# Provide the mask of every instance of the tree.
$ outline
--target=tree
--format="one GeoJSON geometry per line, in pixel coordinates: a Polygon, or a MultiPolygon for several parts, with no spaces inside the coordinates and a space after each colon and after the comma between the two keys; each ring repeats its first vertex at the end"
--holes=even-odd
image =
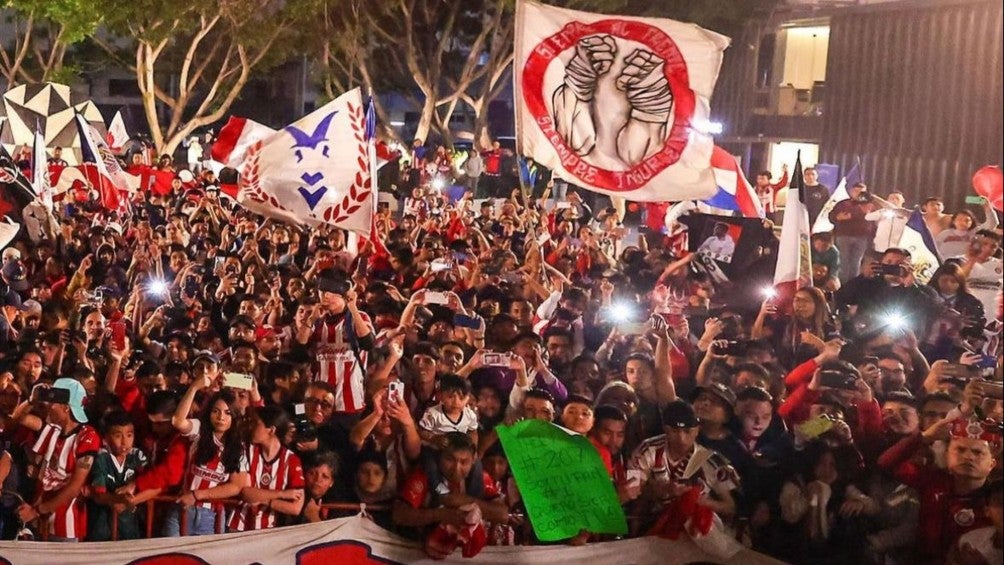
{"type": "Polygon", "coordinates": [[[108,29],[119,38],[119,42],[97,40],[106,52],[135,74],[153,143],[159,152],[172,154],[184,138],[197,129],[222,119],[256,70],[261,70],[283,61],[288,52],[280,47],[280,39],[294,34],[295,22],[310,15],[302,10],[304,4],[293,1],[269,0],[258,2],[244,2],[240,0],[205,0],[199,3],[179,2],[171,0],[113,0],[107,8],[109,14],[108,29]],[[129,45],[124,50],[120,42],[129,45]]]}
{"type": "Polygon", "coordinates": [[[68,49],[94,33],[102,19],[98,3],[86,0],[0,0],[0,10],[8,11],[8,28],[12,33],[10,39],[0,37],[0,73],[8,90],[21,83],[60,82],[73,75],[64,65],[68,49]]]}

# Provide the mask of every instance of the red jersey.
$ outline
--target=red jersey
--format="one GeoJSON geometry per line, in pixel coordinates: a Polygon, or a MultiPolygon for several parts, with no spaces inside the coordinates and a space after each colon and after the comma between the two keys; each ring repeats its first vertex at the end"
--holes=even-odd
{"type": "Polygon", "coordinates": [[[492,150],[481,153],[484,161],[484,173],[491,176],[499,176],[501,173],[501,168],[502,152],[499,150],[492,150]]]}
{"type": "MultiPolygon", "coordinates": [[[[67,486],[76,469],[77,461],[83,457],[96,455],[102,442],[96,431],[90,426],[81,424],[68,434],[63,434],[61,428],[48,423],[41,431],[37,440],[32,448],[32,452],[41,457],[38,476],[42,493],[41,500],[51,498],[60,490],[67,486]]],[[[64,538],[84,538],[87,530],[86,521],[86,508],[83,500],[79,497],[75,497],[52,512],[47,518],[51,535],[64,538]]]]}
{"type": "MultiPolygon", "coordinates": [[[[310,342],[316,345],[317,370],[314,379],[329,383],[335,390],[335,413],[361,413],[365,407],[365,394],[364,381],[368,353],[358,348],[354,351],[352,345],[356,336],[347,336],[345,330],[346,320],[351,314],[346,311],[343,315],[336,318],[327,317],[317,321],[310,342]]],[[[366,314],[359,313],[372,332],[372,324],[366,314]]]]}
{"type": "Polygon", "coordinates": [[[917,434],[903,439],[885,452],[879,460],[879,465],[901,482],[915,489],[919,493],[920,503],[917,540],[922,556],[931,562],[942,562],[950,549],[962,535],[972,530],[992,526],[988,511],[989,502],[986,494],[979,490],[965,494],[954,493],[954,481],[947,471],[931,466],[919,466],[909,459],[922,445],[921,435],[917,434]]]}
{"type": "MultiPolygon", "coordinates": [[[[266,460],[260,447],[252,444],[247,451],[250,464],[251,488],[280,491],[290,489],[303,489],[305,485],[301,461],[298,456],[283,446],[272,460],[266,460]]],[[[266,508],[256,508],[244,503],[232,516],[228,526],[230,530],[240,531],[266,529],[276,527],[276,513],[266,508]]]]}

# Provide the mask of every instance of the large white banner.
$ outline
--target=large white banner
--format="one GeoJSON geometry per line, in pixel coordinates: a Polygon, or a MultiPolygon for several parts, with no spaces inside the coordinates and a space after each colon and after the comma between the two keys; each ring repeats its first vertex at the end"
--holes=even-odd
{"type": "Polygon", "coordinates": [[[698,26],[666,19],[594,14],[520,1],[516,13],[515,60],[516,114],[520,152],[554,171],[563,179],[592,190],[637,201],[704,200],[718,191],[710,163],[714,141],[703,124],[709,124],[709,103],[729,39],[698,26]]]}
{"type": "Polygon", "coordinates": [[[728,560],[713,558],[689,541],[673,541],[652,537],[613,542],[594,543],[579,547],[562,546],[530,547],[486,547],[475,558],[465,559],[457,552],[446,560],[438,561],[428,558],[418,545],[385,531],[366,518],[352,517],[313,524],[262,531],[193,537],[111,542],[93,542],[74,544],[30,542],[0,542],[0,565],[50,565],[54,563],[81,565],[203,565],[207,564],[316,565],[385,565],[423,563],[510,565],[547,563],[551,565],[619,565],[629,563],[639,565],[668,565],[707,561],[718,563],[748,565],[771,564],[779,562],[745,549],[728,560]]]}
{"type": "Polygon", "coordinates": [[[255,212],[295,224],[317,225],[328,223],[369,237],[374,208],[368,160],[368,145],[365,139],[365,111],[358,88],[342,95],[297,121],[251,144],[244,156],[240,171],[238,202],[255,212]]]}

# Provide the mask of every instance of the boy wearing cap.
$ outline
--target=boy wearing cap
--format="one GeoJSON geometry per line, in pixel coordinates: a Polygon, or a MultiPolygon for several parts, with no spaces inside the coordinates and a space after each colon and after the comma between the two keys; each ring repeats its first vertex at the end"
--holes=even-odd
{"type": "Polygon", "coordinates": [[[325,271],[318,279],[320,302],[315,314],[321,316],[310,327],[298,329],[295,338],[294,349],[307,348],[312,351],[317,362],[314,379],[328,382],[335,390],[335,415],[349,415],[348,427],[354,424],[365,407],[365,391],[364,384],[368,354],[374,345],[374,332],[368,316],[359,310],[356,303],[356,293],[348,279],[335,271],[325,271]]]}
{"type": "Polygon", "coordinates": [[[48,522],[49,541],[81,541],[87,533],[87,516],[84,501],[79,495],[89,476],[94,459],[101,445],[101,440],[94,428],[86,424],[88,420],[83,408],[83,401],[86,395],[83,385],[71,378],[61,378],[56,381],[52,388],[41,392],[44,398],[38,400],[50,404],[45,422],[27,411],[28,403],[23,404],[15,413],[22,425],[40,434],[31,450],[35,461],[36,477],[40,483],[41,493],[33,504],[24,503],[18,509],[18,516],[25,524],[41,517],[48,522]]]}
{"type": "Polygon", "coordinates": [[[684,401],[676,400],[662,407],[663,435],[650,438],[641,443],[632,456],[627,468],[627,480],[638,479],[644,496],[656,503],[652,507],[657,511],[679,499],[693,489],[699,489],[698,503],[723,517],[731,516],[736,511],[736,504],[732,492],[738,488],[738,476],[726,460],[716,452],[697,445],[700,423],[692,407],[684,401]]]}

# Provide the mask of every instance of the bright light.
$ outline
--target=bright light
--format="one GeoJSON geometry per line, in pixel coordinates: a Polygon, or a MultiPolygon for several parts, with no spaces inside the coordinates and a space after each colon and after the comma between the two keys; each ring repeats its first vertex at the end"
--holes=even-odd
{"type": "Polygon", "coordinates": [[[388,123],[393,127],[401,127],[405,126],[405,122],[404,121],[396,120],[392,120],[388,123]]]}
{"type": "Polygon", "coordinates": [[[884,210],[882,213],[883,217],[890,219],[894,218],[896,216],[896,212],[892,210],[884,210]]]}
{"type": "Polygon", "coordinates": [[[888,329],[893,330],[901,330],[907,327],[907,318],[900,313],[894,312],[893,313],[889,313],[884,316],[884,322],[888,329]]]}
{"type": "Polygon", "coordinates": [[[767,299],[772,299],[776,298],[778,294],[776,289],[772,286],[766,286],[761,291],[763,296],[767,299]]]}
{"type": "Polygon", "coordinates": [[[439,191],[443,190],[446,186],[446,180],[441,177],[436,177],[432,182],[432,186],[435,190],[439,191]]]}
{"type": "Polygon", "coordinates": [[[613,303],[610,308],[610,317],[612,321],[620,323],[629,321],[634,318],[636,312],[634,305],[627,303],[613,303]]]}
{"type": "Polygon", "coordinates": [[[161,296],[166,295],[168,291],[168,286],[166,282],[162,280],[155,279],[148,283],[147,289],[150,294],[161,296]]]}
{"type": "Polygon", "coordinates": [[[718,135],[722,133],[724,129],[722,122],[716,122],[700,119],[696,119],[693,123],[693,128],[699,132],[711,135],[718,135]]]}

